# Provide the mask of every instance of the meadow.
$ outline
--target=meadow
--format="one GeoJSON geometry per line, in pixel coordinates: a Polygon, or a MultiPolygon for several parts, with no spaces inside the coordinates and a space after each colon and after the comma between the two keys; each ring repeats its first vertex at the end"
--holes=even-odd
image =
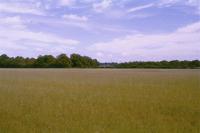
{"type": "Polygon", "coordinates": [[[200,133],[200,70],[156,69],[0,69],[0,133],[200,133]]]}

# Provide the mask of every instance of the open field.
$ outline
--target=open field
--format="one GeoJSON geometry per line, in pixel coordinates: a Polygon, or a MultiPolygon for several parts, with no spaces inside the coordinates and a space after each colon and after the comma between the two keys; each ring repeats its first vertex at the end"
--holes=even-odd
{"type": "Polygon", "coordinates": [[[135,69],[131,70],[113,69],[0,69],[0,133],[200,133],[200,70],[164,70],[160,69],[150,70],[135,69]]]}

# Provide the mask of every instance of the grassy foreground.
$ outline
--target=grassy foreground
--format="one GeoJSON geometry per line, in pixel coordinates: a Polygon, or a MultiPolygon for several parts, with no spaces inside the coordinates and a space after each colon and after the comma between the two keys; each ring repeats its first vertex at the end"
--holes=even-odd
{"type": "Polygon", "coordinates": [[[0,69],[0,133],[200,133],[200,70],[195,70],[139,70],[92,69],[25,69],[0,69]]]}

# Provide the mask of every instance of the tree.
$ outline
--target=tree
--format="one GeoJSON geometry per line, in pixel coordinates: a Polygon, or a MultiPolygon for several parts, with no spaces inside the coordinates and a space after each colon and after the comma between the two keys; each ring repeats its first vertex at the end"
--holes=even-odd
{"type": "Polygon", "coordinates": [[[6,68],[4,67],[9,67],[9,60],[10,58],[5,54],[4,54],[0,56],[0,67],[6,68]]]}
{"type": "Polygon", "coordinates": [[[191,61],[189,65],[191,69],[192,68],[196,68],[200,67],[200,61],[196,60],[192,60],[194,61],[191,61]]]}
{"type": "Polygon", "coordinates": [[[189,61],[185,60],[183,61],[176,60],[170,61],[145,61],[147,62],[141,61],[128,62],[120,63],[102,63],[100,64],[97,60],[87,56],[82,56],[78,54],[71,54],[70,58],[65,54],[61,54],[59,55],[55,58],[54,56],[50,55],[39,56],[37,59],[33,58],[25,58],[20,56],[14,57],[9,57],[5,54],[4,54],[0,56],[0,68],[36,68],[34,67],[41,68],[67,68],[71,67],[78,68],[95,68],[99,67],[116,68],[200,68],[200,61],[198,60],[189,61]]]}
{"type": "Polygon", "coordinates": [[[72,67],[78,68],[82,68],[83,66],[83,61],[81,59],[82,57],[78,54],[71,54],[70,58],[72,65],[72,67]]]}
{"type": "Polygon", "coordinates": [[[36,59],[34,58],[26,58],[25,61],[26,66],[24,67],[28,68],[32,68],[36,66],[33,65],[35,65],[36,59]]]}
{"type": "Polygon", "coordinates": [[[70,61],[69,56],[68,58],[66,54],[61,54],[57,56],[55,66],[59,68],[67,68],[71,67],[71,59],[70,61]]]}
{"type": "Polygon", "coordinates": [[[72,54],[70,57],[72,63],[72,67],[81,68],[93,68],[98,67],[99,63],[96,59],[93,59],[87,56],[82,56],[78,54],[72,54]]]}
{"type": "Polygon", "coordinates": [[[82,67],[87,68],[88,67],[92,67],[92,59],[91,58],[87,56],[83,56],[82,58],[81,56],[82,67]]]}
{"type": "Polygon", "coordinates": [[[43,56],[39,56],[35,62],[34,66],[36,67],[43,68],[50,68],[55,67],[56,61],[56,59],[51,55],[45,55],[43,56]]]}
{"type": "Polygon", "coordinates": [[[97,68],[100,64],[97,59],[93,59],[92,62],[91,67],[97,68]]]}
{"type": "Polygon", "coordinates": [[[20,56],[15,57],[17,58],[12,58],[11,60],[11,64],[12,66],[17,68],[21,68],[26,66],[26,63],[24,58],[20,56]]]}

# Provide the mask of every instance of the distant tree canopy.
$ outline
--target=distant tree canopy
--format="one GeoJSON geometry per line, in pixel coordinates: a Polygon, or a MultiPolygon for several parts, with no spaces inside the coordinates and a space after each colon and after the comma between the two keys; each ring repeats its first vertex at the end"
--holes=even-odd
{"type": "Polygon", "coordinates": [[[59,68],[70,68],[72,65],[70,58],[65,54],[59,54],[61,55],[57,56],[57,60],[55,62],[55,66],[59,68]]]}
{"type": "Polygon", "coordinates": [[[179,69],[180,67],[180,69],[189,68],[200,68],[200,62],[199,60],[187,61],[186,60],[184,61],[172,60],[174,61],[164,61],[150,62],[152,61],[144,62],[128,62],[116,64],[114,64],[115,69],[116,68],[168,68],[170,69],[175,68],[179,69]]]}
{"type": "Polygon", "coordinates": [[[86,56],[81,56],[78,54],[72,54],[70,57],[72,65],[72,67],[78,68],[82,68],[95,67],[99,66],[99,64],[97,60],[95,59],[91,59],[90,57],[86,56]]]}
{"type": "Polygon", "coordinates": [[[87,56],[82,56],[78,54],[71,54],[69,58],[66,54],[61,54],[56,57],[49,55],[38,56],[38,58],[25,58],[20,56],[14,57],[9,57],[5,54],[2,55],[0,55],[0,68],[178,68],[176,69],[183,68],[200,68],[200,62],[199,60],[187,61],[181,61],[177,60],[169,61],[158,61],[154,62],[150,61],[144,62],[140,61],[119,63],[100,63],[95,59],[93,59],[87,56]]]}
{"type": "Polygon", "coordinates": [[[72,54],[70,57],[70,58],[65,54],[61,54],[56,57],[49,55],[38,56],[38,58],[37,59],[33,58],[25,58],[20,56],[14,57],[8,57],[8,56],[4,54],[0,56],[0,68],[69,68],[73,67],[78,68],[95,68],[99,66],[99,62],[95,59],[85,56],[82,56],[78,54],[72,54]]]}

